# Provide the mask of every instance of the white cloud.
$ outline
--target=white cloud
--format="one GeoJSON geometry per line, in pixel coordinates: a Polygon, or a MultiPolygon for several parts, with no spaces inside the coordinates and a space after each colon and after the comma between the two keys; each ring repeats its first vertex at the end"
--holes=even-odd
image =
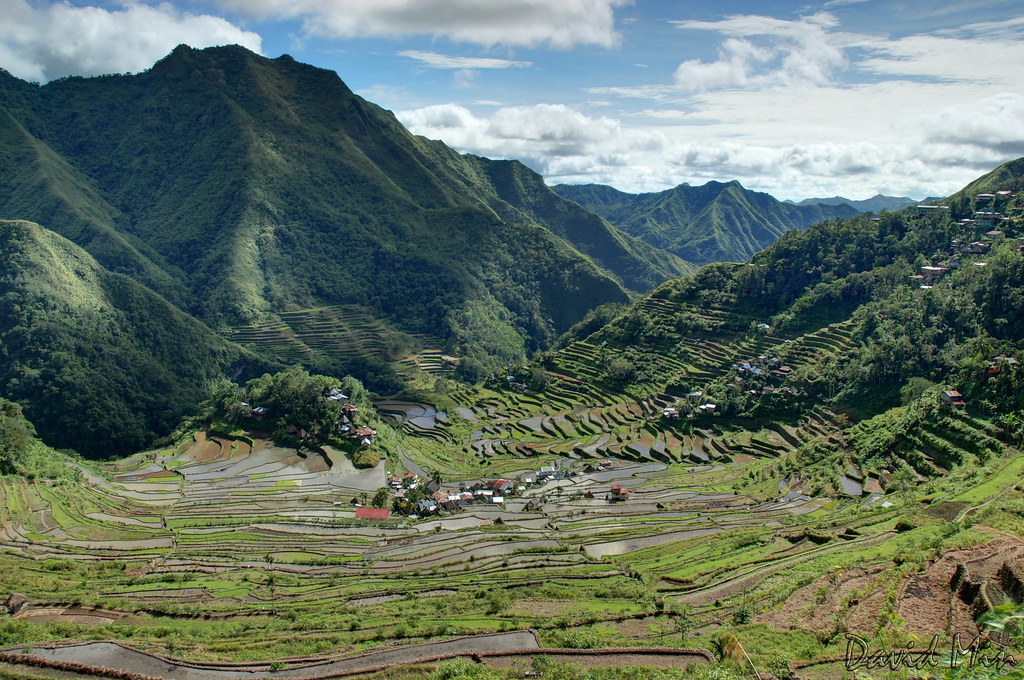
{"type": "Polygon", "coordinates": [[[214,0],[221,6],[259,17],[300,18],[310,34],[342,38],[426,35],[490,47],[495,45],[535,47],[542,45],[563,49],[582,44],[593,44],[610,47],[618,43],[619,37],[614,28],[614,7],[626,4],[624,0],[448,0],[253,0],[214,0]]]}
{"type": "Polygon", "coordinates": [[[491,69],[528,68],[532,66],[532,62],[492,58],[450,56],[431,52],[415,50],[399,51],[399,55],[418,61],[429,67],[443,69],[491,69]]]}
{"type": "Polygon", "coordinates": [[[605,172],[605,168],[614,168],[621,172],[635,162],[659,154],[666,142],[660,132],[626,128],[617,120],[605,117],[590,117],[564,105],[541,104],[532,106],[499,108],[488,117],[478,116],[465,107],[449,104],[399,112],[398,117],[414,133],[441,140],[461,151],[496,158],[522,160],[550,180],[585,173],[597,173],[609,181],[613,176],[605,172]]]}
{"type": "Polygon", "coordinates": [[[985,99],[949,107],[917,116],[910,120],[906,126],[908,132],[917,135],[925,144],[950,145],[958,148],[973,147],[979,151],[1024,156],[1024,95],[1017,93],[1002,93],[985,99]]]}
{"type": "Polygon", "coordinates": [[[167,3],[156,5],[128,4],[122,9],[113,11],[93,6],[77,7],[65,2],[50,4],[30,4],[25,0],[0,0],[0,13],[5,17],[0,26],[0,65],[16,76],[29,80],[44,81],[67,75],[94,75],[145,70],[181,42],[197,47],[238,43],[258,52],[261,48],[261,36],[241,29],[219,17],[182,13],[167,3]]]}
{"type": "MultiPolygon", "coordinates": [[[[770,17],[738,15],[715,21],[674,21],[680,29],[719,34],[718,59],[682,61],[670,82],[587,88],[589,94],[647,99],[649,107],[620,115],[663,134],[667,144],[659,156],[642,159],[635,153],[631,164],[649,163],[659,187],[683,181],[739,179],[743,184],[787,199],[841,193],[858,199],[878,192],[916,196],[949,194],[1000,163],[1024,155],[1024,99],[1013,64],[1024,63],[1023,19],[1011,17],[997,23],[968,25],[954,30],[894,38],[841,31],[833,14],[822,13],[790,21],[770,17]]],[[[599,171],[617,178],[616,187],[636,186],[636,177],[607,166],[599,171]]]]}
{"type": "MultiPolygon", "coordinates": [[[[662,189],[684,183],[737,179],[746,187],[793,199],[842,193],[853,198],[866,198],[880,193],[918,197],[951,193],[1007,158],[1024,153],[1024,95],[1001,95],[966,106],[935,107],[926,114],[909,117],[905,127],[882,122],[877,134],[862,135],[855,131],[832,139],[809,124],[807,137],[795,142],[792,134],[780,135],[778,124],[767,120],[744,136],[736,130],[751,120],[741,116],[745,94],[736,92],[733,111],[721,110],[723,120],[693,124],[687,111],[663,112],[683,124],[631,127],[612,117],[591,117],[560,104],[502,108],[485,117],[458,105],[441,105],[399,112],[397,117],[415,133],[441,139],[458,150],[495,158],[519,158],[552,183],[604,183],[632,192],[662,189]]],[[[846,120],[859,129],[856,116],[870,117],[863,106],[850,106],[858,94],[838,89],[839,101],[807,112],[808,120],[849,109],[846,120]]],[[[784,111],[777,115],[790,128],[803,126],[800,118],[784,121],[784,111]]],[[[886,107],[886,97],[896,97],[900,88],[892,88],[879,105],[886,107]]]]}
{"type": "Polygon", "coordinates": [[[681,89],[695,91],[739,87],[768,87],[778,85],[824,85],[830,82],[833,73],[846,62],[843,53],[826,30],[838,24],[832,14],[820,13],[794,22],[761,16],[737,15],[715,22],[693,21],[672,22],[681,29],[717,32],[729,36],[720,47],[718,60],[710,63],[697,60],[688,60],[680,64],[675,73],[675,83],[681,89]]]}
{"type": "Polygon", "coordinates": [[[915,35],[893,40],[861,36],[848,36],[848,45],[864,48],[871,56],[857,62],[857,68],[876,75],[893,78],[926,78],[941,82],[960,81],[986,83],[1019,88],[1019,78],[1010,64],[1024,63],[1024,41],[995,40],[990,37],[965,39],[927,35],[915,35]]]}

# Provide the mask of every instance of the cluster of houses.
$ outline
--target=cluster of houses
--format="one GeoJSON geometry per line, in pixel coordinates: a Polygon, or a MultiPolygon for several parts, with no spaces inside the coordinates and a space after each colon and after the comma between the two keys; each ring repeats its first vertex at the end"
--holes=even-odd
{"type": "Polygon", "coordinates": [[[1005,370],[1015,371],[1019,365],[1018,360],[1014,357],[1003,355],[998,355],[988,362],[987,369],[988,375],[997,375],[1001,373],[1005,370]]]}
{"type": "MultiPolygon", "coordinates": [[[[972,217],[960,219],[957,223],[966,228],[986,231],[975,241],[954,240],[950,259],[935,265],[922,266],[919,273],[912,276],[912,281],[922,288],[930,288],[939,279],[952,270],[958,269],[961,265],[960,255],[986,255],[994,244],[1008,237],[1007,229],[1012,222],[1011,218],[997,211],[995,207],[1000,203],[1015,198],[1014,191],[1000,191],[995,193],[983,193],[975,197],[975,211],[972,217]]],[[[936,206],[922,205],[917,208],[922,212],[943,209],[948,210],[949,206],[936,206]]],[[[1016,250],[1024,256],[1024,239],[1020,239],[1016,250]]],[[[973,262],[975,266],[986,266],[986,262],[973,262]]]]}
{"type": "MultiPolygon", "coordinates": [[[[575,473],[570,469],[557,469],[552,465],[546,465],[535,471],[526,472],[515,481],[503,478],[482,480],[472,483],[460,483],[458,491],[443,489],[435,480],[425,479],[410,471],[401,476],[390,474],[387,479],[396,510],[414,519],[464,511],[476,506],[504,506],[507,497],[524,493],[530,486],[563,479],[573,480],[575,473]]],[[[356,506],[356,517],[362,519],[389,519],[392,511],[362,507],[359,498],[353,498],[351,502],[356,506]]],[[[629,491],[620,484],[614,482],[605,498],[609,501],[626,501],[629,497],[629,491]]],[[[614,461],[607,459],[594,463],[588,463],[581,471],[585,474],[608,471],[614,468],[614,461]]],[[[529,498],[523,508],[525,512],[541,511],[543,502],[538,498],[529,498]]],[[[583,497],[590,499],[596,498],[592,491],[587,491],[583,497]]]]}
{"type": "Polygon", "coordinates": [[[767,355],[763,355],[751,360],[738,362],[737,361],[736,368],[741,377],[745,375],[760,377],[766,373],[772,377],[783,380],[792,374],[792,368],[782,363],[781,359],[774,352],[767,355]]]}
{"type": "Polygon", "coordinates": [[[358,411],[358,406],[348,402],[349,397],[341,392],[340,388],[331,388],[326,397],[329,402],[344,402],[342,406],[342,414],[339,419],[338,428],[339,435],[358,440],[361,447],[368,447],[373,443],[376,437],[376,431],[368,427],[357,427],[356,423],[358,411]]]}
{"type": "Polygon", "coordinates": [[[520,392],[524,393],[528,391],[528,385],[523,382],[517,381],[515,376],[510,374],[506,376],[506,381],[510,389],[520,392]]]}
{"type": "MultiPolygon", "coordinates": [[[[334,387],[325,396],[326,401],[334,403],[342,403],[341,413],[337,427],[337,431],[341,436],[357,440],[362,447],[369,447],[374,441],[377,434],[372,428],[357,426],[358,407],[348,401],[349,397],[338,388],[334,387]]],[[[267,408],[261,405],[253,406],[246,402],[241,402],[241,406],[248,410],[249,417],[257,421],[262,421],[268,414],[267,408]]],[[[309,433],[296,425],[292,424],[286,428],[286,434],[304,440],[309,439],[309,433]]]]}
{"type": "MultiPolygon", "coordinates": [[[[971,242],[964,242],[958,239],[953,240],[951,252],[951,257],[937,264],[921,266],[919,273],[911,275],[911,281],[924,290],[933,287],[937,281],[950,272],[961,268],[961,255],[984,255],[990,251],[994,242],[1006,238],[1006,232],[999,230],[993,230],[985,233],[982,240],[971,242]]],[[[1024,239],[1021,239],[1017,251],[1024,256],[1024,239]]],[[[973,261],[974,266],[983,267],[988,264],[983,261],[973,261]]],[[[971,220],[961,220],[961,222],[971,222],[971,220]]]]}

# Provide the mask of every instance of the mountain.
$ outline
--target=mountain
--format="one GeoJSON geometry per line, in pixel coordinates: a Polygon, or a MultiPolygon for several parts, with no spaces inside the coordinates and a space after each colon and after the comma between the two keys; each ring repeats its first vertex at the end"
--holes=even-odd
{"type": "Polygon", "coordinates": [[[1019,251],[1024,211],[1024,158],[1005,164],[944,201],[951,203],[991,205],[993,198],[978,195],[1005,192],[994,197],[1005,218],[1000,226],[1007,237],[985,239],[991,225],[957,220],[952,211],[908,208],[876,218],[861,215],[845,220],[832,220],[788,233],[744,264],[707,264],[694,275],[665,283],[599,329],[583,323],[559,343],[566,348],[577,342],[622,349],[634,374],[654,376],[674,365],[694,368],[644,387],[656,393],[677,381],[682,389],[700,388],[719,405],[718,414],[745,417],[756,414],[764,401],[759,391],[753,397],[741,390],[734,362],[775,353],[797,370],[788,378],[775,377],[776,383],[793,384],[813,401],[846,411],[853,417],[875,415],[899,404],[904,390],[920,384],[954,385],[975,402],[986,401],[1003,414],[1024,407],[1024,392],[1016,383],[995,378],[1000,372],[985,372],[998,355],[1020,356],[1024,350],[1024,260],[1019,251]],[[711,371],[705,352],[718,362],[711,371]]]}
{"type": "Polygon", "coordinates": [[[850,206],[797,206],[778,201],[768,194],[746,190],[736,181],[726,183],[710,182],[697,188],[684,184],[662,192],[638,194],[629,194],[604,185],[560,185],[553,187],[557,193],[600,215],[623,231],[696,264],[720,261],[744,261],[776,240],[783,233],[834,217],[850,217],[858,212],[850,206]]]}
{"type": "Polygon", "coordinates": [[[809,198],[795,203],[795,205],[804,206],[820,204],[836,206],[844,204],[852,206],[860,212],[871,212],[878,213],[884,210],[889,211],[898,210],[911,205],[915,205],[919,202],[909,197],[894,197],[877,194],[871,198],[862,200],[853,200],[838,196],[827,198],[809,198]]]}
{"type": "Polygon", "coordinates": [[[405,330],[440,337],[452,352],[515,357],[543,345],[599,304],[620,301],[693,269],[690,264],[628,236],[550,191],[536,174],[518,164],[458,154],[441,143],[413,136],[388,112],[354,95],[335,73],[301,64],[286,56],[268,60],[236,46],[196,50],[181,45],[149,71],[135,75],[61,79],[39,87],[0,73],[0,218],[36,220],[80,245],[109,270],[126,274],[216,329],[248,323],[285,310],[327,304],[361,305],[405,330]]]}
{"type": "Polygon", "coordinates": [[[0,325],[0,394],[23,405],[25,413],[51,447],[72,448],[88,456],[122,455],[137,450],[172,429],[205,398],[208,387],[229,375],[240,377],[274,367],[259,361],[126,275],[109,272],[79,246],[33,222],[0,220],[0,325]]]}

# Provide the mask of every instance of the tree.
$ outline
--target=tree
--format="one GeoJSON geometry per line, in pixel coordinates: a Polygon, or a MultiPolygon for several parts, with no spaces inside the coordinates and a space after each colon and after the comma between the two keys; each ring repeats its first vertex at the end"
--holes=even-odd
{"type": "Polygon", "coordinates": [[[21,405],[0,397],[0,474],[15,474],[22,471],[28,451],[30,442],[34,435],[34,431],[31,424],[23,418],[21,405]]]}
{"type": "Polygon", "coordinates": [[[387,503],[390,493],[387,487],[381,487],[376,492],[371,502],[372,507],[377,508],[383,508],[387,503]]]}
{"type": "Polygon", "coordinates": [[[692,607],[688,605],[682,605],[676,612],[674,624],[676,632],[680,634],[680,643],[684,645],[695,626],[692,614],[692,607]]]}

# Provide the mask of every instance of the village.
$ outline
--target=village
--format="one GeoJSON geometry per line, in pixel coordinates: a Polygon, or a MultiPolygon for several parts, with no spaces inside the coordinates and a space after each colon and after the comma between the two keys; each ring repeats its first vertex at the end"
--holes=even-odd
{"type": "MultiPolygon", "coordinates": [[[[456,489],[442,483],[440,474],[435,473],[430,479],[408,471],[401,476],[388,473],[387,496],[378,491],[373,504],[380,507],[367,507],[363,498],[353,497],[350,503],[356,507],[355,517],[359,519],[390,519],[393,512],[411,520],[470,511],[480,506],[503,509],[507,499],[518,498],[523,512],[542,512],[546,493],[553,492],[562,495],[568,485],[591,481],[584,476],[612,471],[616,465],[612,459],[582,464],[562,460],[563,468],[557,463],[544,465],[535,471],[524,472],[515,479],[494,478],[468,482],[459,482],[456,489]],[[390,509],[382,507],[389,498],[392,505],[390,509]]],[[[602,498],[611,503],[627,501],[631,493],[621,482],[611,482],[602,498]]],[[[569,494],[589,501],[599,498],[600,489],[595,493],[594,484],[585,484],[586,490],[569,494]]]]}

